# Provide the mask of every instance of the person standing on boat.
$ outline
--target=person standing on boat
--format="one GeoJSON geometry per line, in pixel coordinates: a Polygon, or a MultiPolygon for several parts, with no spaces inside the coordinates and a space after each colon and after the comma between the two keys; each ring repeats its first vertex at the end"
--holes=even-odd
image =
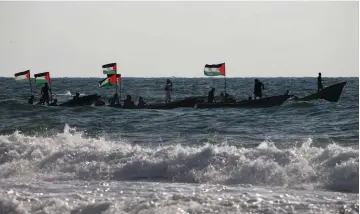
{"type": "Polygon", "coordinates": [[[261,100],[262,96],[262,90],[264,90],[264,84],[257,79],[255,79],[254,92],[254,98],[255,100],[258,96],[261,100]]]}
{"type": "Polygon", "coordinates": [[[171,99],[172,90],[172,86],[173,86],[171,81],[172,80],[168,79],[167,80],[165,87],[166,96],[165,103],[170,103],[171,99]]]}
{"type": "Polygon", "coordinates": [[[208,94],[208,103],[213,103],[214,101],[215,88],[212,88],[210,92],[208,94]]]}
{"type": "Polygon", "coordinates": [[[47,83],[46,82],[43,88],[42,86],[41,92],[43,103],[44,103],[46,102],[49,106],[49,92],[50,90],[47,83]]]}
{"type": "Polygon", "coordinates": [[[321,73],[318,73],[317,81],[318,91],[319,91],[323,89],[322,80],[321,73]]]}

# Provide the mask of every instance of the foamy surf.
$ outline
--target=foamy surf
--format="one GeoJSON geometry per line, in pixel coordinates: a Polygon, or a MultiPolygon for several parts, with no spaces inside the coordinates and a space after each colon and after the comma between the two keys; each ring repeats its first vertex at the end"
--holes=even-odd
{"type": "Polygon", "coordinates": [[[273,144],[264,142],[255,148],[247,148],[231,146],[225,144],[196,146],[172,145],[153,147],[141,145],[135,145],[120,139],[116,141],[110,141],[103,138],[85,138],[81,133],[66,125],[63,132],[50,137],[32,136],[27,136],[17,132],[10,135],[0,135],[0,146],[1,150],[0,161],[0,178],[9,179],[28,177],[35,177],[41,180],[75,180],[102,180],[131,181],[146,180],[170,182],[219,184],[227,185],[248,184],[258,186],[276,186],[285,188],[310,189],[324,189],[332,191],[351,192],[358,193],[359,161],[359,152],[356,148],[340,146],[334,143],[322,148],[312,146],[310,139],[300,146],[284,149],[279,149],[273,144]]]}
{"type": "Polygon", "coordinates": [[[0,209],[2,213],[22,214],[33,213],[93,214],[110,213],[250,213],[358,213],[358,184],[358,149],[340,146],[335,143],[322,148],[312,146],[311,138],[299,146],[284,149],[277,148],[274,143],[264,142],[255,148],[248,148],[232,146],[222,143],[218,145],[188,146],[177,144],[158,147],[133,144],[123,139],[111,140],[102,137],[96,138],[85,137],[74,128],[65,125],[64,132],[50,136],[29,136],[18,132],[0,136],[0,209]]]}

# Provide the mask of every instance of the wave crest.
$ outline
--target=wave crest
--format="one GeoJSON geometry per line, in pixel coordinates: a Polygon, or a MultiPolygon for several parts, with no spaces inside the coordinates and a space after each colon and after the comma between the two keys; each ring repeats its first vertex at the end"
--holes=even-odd
{"type": "Polygon", "coordinates": [[[0,135],[0,178],[35,177],[39,179],[50,180],[78,179],[85,180],[155,180],[169,182],[236,184],[244,184],[312,189],[321,188],[338,191],[358,192],[359,180],[359,153],[357,149],[350,147],[343,147],[336,144],[331,144],[324,148],[315,147],[311,145],[311,138],[299,147],[280,149],[273,144],[264,142],[255,148],[247,148],[231,146],[225,144],[197,146],[189,146],[175,145],[152,147],[133,145],[122,140],[116,141],[109,141],[102,138],[85,138],[81,133],[66,125],[63,132],[50,137],[25,136],[18,132],[8,135],[0,135]]]}

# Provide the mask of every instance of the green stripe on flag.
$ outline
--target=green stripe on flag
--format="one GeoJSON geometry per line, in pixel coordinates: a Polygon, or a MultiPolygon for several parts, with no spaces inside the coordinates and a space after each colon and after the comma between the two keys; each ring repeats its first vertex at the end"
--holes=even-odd
{"type": "Polygon", "coordinates": [[[35,81],[35,83],[39,85],[40,84],[48,83],[48,81],[44,78],[36,78],[35,81]]]}
{"type": "Polygon", "coordinates": [[[224,75],[220,72],[215,72],[217,71],[213,72],[208,72],[204,71],[204,74],[207,76],[222,76],[224,75]]]}

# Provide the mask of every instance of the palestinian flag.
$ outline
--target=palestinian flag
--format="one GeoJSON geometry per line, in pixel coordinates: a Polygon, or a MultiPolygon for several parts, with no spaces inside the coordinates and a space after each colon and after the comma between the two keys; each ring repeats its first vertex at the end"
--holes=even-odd
{"type": "MultiPolygon", "coordinates": [[[[116,74],[118,84],[119,83],[121,82],[121,74],[116,74]]],[[[109,77],[113,76],[113,74],[108,74],[107,77],[109,77]]]]}
{"type": "Polygon", "coordinates": [[[30,70],[25,71],[16,73],[15,74],[15,80],[19,80],[17,81],[26,79],[30,80],[30,70]]]}
{"type": "Polygon", "coordinates": [[[204,72],[205,76],[226,76],[225,73],[225,63],[220,63],[222,64],[210,64],[212,65],[207,64],[205,65],[204,72]]]}
{"type": "Polygon", "coordinates": [[[103,72],[103,74],[116,74],[117,72],[117,67],[116,63],[109,63],[111,64],[106,64],[102,66],[103,72]]]}
{"type": "Polygon", "coordinates": [[[108,77],[100,81],[99,82],[99,87],[109,86],[113,86],[116,85],[116,81],[119,82],[121,81],[121,75],[119,74],[111,74],[113,75],[108,75],[108,77]]]}
{"type": "Polygon", "coordinates": [[[39,73],[34,75],[35,79],[35,83],[38,84],[50,83],[51,79],[50,81],[50,76],[49,72],[42,72],[44,73],[39,73]]]}

